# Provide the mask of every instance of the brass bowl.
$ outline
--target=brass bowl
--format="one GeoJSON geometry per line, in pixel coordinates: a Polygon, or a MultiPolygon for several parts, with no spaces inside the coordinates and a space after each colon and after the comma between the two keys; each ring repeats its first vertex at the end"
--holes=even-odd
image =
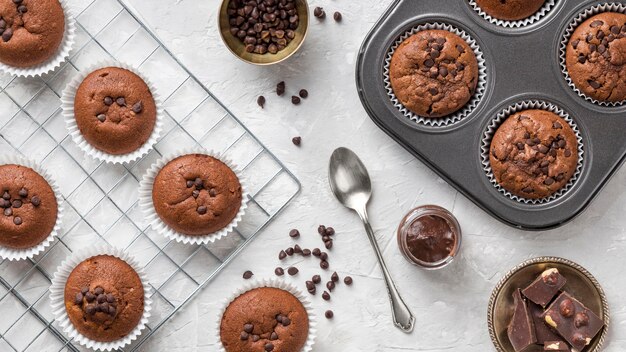
{"type": "MultiPolygon", "coordinates": [[[[490,298],[488,310],[488,327],[492,342],[498,352],[514,352],[507,335],[507,328],[513,313],[513,291],[519,288],[525,288],[545,270],[549,268],[557,268],[562,275],[566,277],[567,282],[563,290],[567,291],[584,304],[605,321],[605,326],[601,331],[582,352],[600,352],[608,332],[610,319],[608,304],[604,291],[594,277],[585,269],[579,265],[569,260],[557,257],[538,257],[524,262],[509,271],[505,276],[496,286],[490,298]]],[[[526,352],[543,352],[543,347],[538,345],[530,347],[526,352]]]]}
{"type": "Polygon", "coordinates": [[[264,54],[249,53],[245,50],[245,46],[242,41],[230,32],[229,17],[227,11],[230,0],[222,0],[219,13],[218,22],[221,38],[228,49],[237,57],[245,62],[256,65],[272,65],[284,61],[298,51],[305,39],[308,31],[309,19],[309,9],[307,0],[296,0],[296,7],[300,21],[299,25],[295,31],[297,36],[287,45],[285,49],[281,50],[275,54],[268,53],[264,54]]]}

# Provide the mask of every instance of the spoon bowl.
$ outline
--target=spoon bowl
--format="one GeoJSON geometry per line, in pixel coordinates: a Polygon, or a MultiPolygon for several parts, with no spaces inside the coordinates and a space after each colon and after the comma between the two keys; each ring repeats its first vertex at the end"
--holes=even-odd
{"type": "Polygon", "coordinates": [[[349,149],[341,147],[335,150],[331,156],[329,168],[329,179],[331,189],[338,200],[345,206],[355,210],[368,202],[372,192],[371,181],[367,170],[364,165],[355,153],[349,149]]]}

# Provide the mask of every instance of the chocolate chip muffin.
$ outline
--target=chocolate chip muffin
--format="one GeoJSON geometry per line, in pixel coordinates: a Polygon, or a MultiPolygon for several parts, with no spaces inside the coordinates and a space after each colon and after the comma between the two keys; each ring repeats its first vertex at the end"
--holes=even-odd
{"type": "Polygon", "coordinates": [[[82,82],[76,92],[74,104],[74,112],[77,125],[85,140],[97,149],[112,155],[121,155],[130,153],[138,149],[145,144],[153,132],[156,122],[157,108],[151,92],[146,83],[136,74],[126,69],[115,67],[106,67],[90,73],[82,82]]]}
{"type": "Polygon", "coordinates": [[[200,236],[210,234],[224,228],[235,218],[242,204],[242,187],[235,173],[223,162],[210,156],[202,154],[188,154],[172,160],[161,169],[155,178],[152,194],[154,207],[161,220],[177,232],[193,236],[200,236]]]}
{"type": "Polygon", "coordinates": [[[515,21],[525,19],[533,15],[545,4],[546,0],[475,0],[476,4],[486,13],[491,16],[498,19],[510,21],[515,21]]]}
{"type": "Polygon", "coordinates": [[[48,237],[53,230],[57,220],[58,206],[55,195],[51,187],[45,179],[32,169],[21,165],[8,164],[0,166],[0,246],[17,249],[24,249],[36,246],[48,237]]]}
{"type": "Polygon", "coordinates": [[[68,278],[64,292],[65,307],[70,321],[79,333],[92,340],[102,342],[109,342],[122,339],[135,329],[143,316],[144,308],[144,290],[139,276],[131,266],[121,259],[108,255],[99,255],[85,260],[73,269],[68,278]]]}
{"type": "Polygon", "coordinates": [[[545,198],[555,193],[565,186],[576,171],[578,160],[578,143],[576,135],[570,125],[562,118],[556,114],[545,110],[526,110],[514,114],[507,118],[498,129],[492,139],[490,149],[490,163],[497,182],[505,189],[517,196],[528,199],[538,199],[545,198]]]}
{"type": "Polygon", "coordinates": [[[468,103],[474,94],[478,81],[478,63],[475,54],[467,42],[454,33],[444,30],[425,30],[417,33],[404,40],[394,52],[390,66],[390,81],[395,95],[404,106],[417,115],[432,118],[440,118],[458,111],[468,103]]]}
{"type": "Polygon", "coordinates": [[[299,352],[304,346],[308,337],[309,329],[309,323],[307,311],[299,300],[290,293],[281,289],[268,287],[264,287],[251,290],[241,295],[231,302],[223,314],[220,327],[220,334],[222,345],[227,352],[299,352]]]}
{"type": "Polygon", "coordinates": [[[63,39],[65,28],[65,16],[61,5],[58,0],[0,0],[0,62],[10,66],[23,68],[35,66],[45,62],[56,54],[63,39]]]}
{"type": "Polygon", "coordinates": [[[571,36],[566,53],[566,65],[568,73],[576,87],[587,96],[599,101],[610,102],[621,102],[626,100],[626,15],[621,13],[607,12],[593,16],[580,25],[571,36]]]}

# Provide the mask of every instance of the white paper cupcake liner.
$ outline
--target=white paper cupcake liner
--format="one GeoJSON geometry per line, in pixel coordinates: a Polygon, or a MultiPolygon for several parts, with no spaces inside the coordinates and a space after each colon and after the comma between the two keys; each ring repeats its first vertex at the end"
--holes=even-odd
{"type": "Polygon", "coordinates": [[[236,164],[219,153],[212,152],[200,147],[184,149],[164,157],[160,159],[151,166],[141,180],[139,187],[139,205],[145,216],[147,221],[153,229],[162,234],[166,237],[181,243],[201,245],[215,242],[221,238],[227,236],[238,224],[242,219],[247,207],[248,192],[248,188],[239,168],[236,164]],[[240,183],[242,190],[242,201],[238,212],[231,222],[225,227],[216,232],[201,236],[193,236],[184,234],[176,231],[160,219],[154,207],[152,196],[152,192],[155,178],[161,169],[171,161],[177,158],[189,154],[201,154],[208,155],[223,162],[235,173],[240,183]]]}
{"type": "Polygon", "coordinates": [[[626,104],[626,100],[619,102],[600,101],[588,96],[577,87],[571,78],[567,69],[566,60],[567,47],[571,37],[579,25],[581,24],[589,18],[601,13],[608,12],[614,12],[626,14],[626,5],[619,3],[608,3],[606,4],[598,5],[588,8],[576,16],[566,29],[560,46],[560,64],[562,73],[568,85],[581,97],[594,104],[607,107],[617,107],[626,104]]]}
{"type": "Polygon", "coordinates": [[[521,28],[532,24],[537,22],[544,17],[554,8],[556,4],[556,0],[550,0],[546,1],[542,7],[533,15],[524,19],[512,21],[508,20],[504,20],[493,17],[482,10],[475,0],[469,0],[470,6],[482,17],[489,22],[498,26],[509,28],[521,28]]]}
{"type": "Polygon", "coordinates": [[[0,165],[14,164],[24,166],[32,169],[44,178],[48,183],[52,189],[55,195],[58,209],[56,222],[51,232],[46,239],[34,247],[23,249],[17,249],[0,246],[0,259],[21,260],[33,257],[41,253],[53,243],[61,228],[63,213],[63,198],[60,189],[51,175],[46,170],[33,160],[28,159],[14,154],[0,154],[0,165]]]}
{"type": "Polygon", "coordinates": [[[511,199],[522,203],[535,205],[540,204],[544,204],[555,200],[567,193],[572,187],[578,179],[582,171],[583,163],[584,149],[582,136],[578,127],[574,120],[564,111],[559,107],[553,104],[537,100],[529,100],[512,105],[502,111],[492,120],[484,134],[481,145],[481,161],[484,170],[492,185],[501,193],[511,199]],[[513,194],[501,186],[497,181],[490,164],[490,158],[489,156],[492,138],[502,123],[510,116],[518,112],[531,109],[536,109],[549,111],[558,115],[568,123],[576,135],[578,146],[578,161],[576,169],[574,173],[565,186],[558,191],[548,197],[537,199],[527,199],[513,194]]]}
{"type": "Polygon", "coordinates": [[[465,118],[477,107],[484,95],[486,89],[487,79],[487,71],[484,56],[477,42],[465,32],[457,28],[445,23],[436,22],[418,25],[407,31],[398,38],[390,48],[386,56],[383,69],[383,80],[387,94],[394,106],[406,117],[418,124],[433,127],[444,127],[452,125],[461,121],[465,118]],[[434,29],[449,31],[459,36],[466,41],[475,54],[478,64],[478,79],[477,86],[473,95],[469,102],[460,110],[449,115],[439,118],[431,118],[417,115],[405,107],[396,96],[391,85],[390,70],[391,60],[395,51],[402,42],[411,36],[421,31],[434,29]]]}
{"type": "Polygon", "coordinates": [[[102,245],[103,246],[86,247],[75,252],[66,259],[58,268],[53,278],[50,288],[50,297],[52,310],[56,320],[70,339],[77,341],[84,346],[96,350],[109,351],[124,347],[136,340],[146,326],[151,315],[151,308],[152,300],[150,297],[151,288],[148,282],[147,276],[142,268],[134,258],[121,249],[102,245]],[[136,327],[126,336],[120,340],[109,342],[100,342],[92,340],[79,333],[71,322],[66,312],[64,292],[66,283],[70,274],[78,264],[88,259],[100,255],[110,255],[118,258],[129,264],[137,273],[141,280],[144,291],[144,310],[140,321],[136,327]]]}
{"type": "Polygon", "coordinates": [[[163,127],[163,105],[159,95],[155,86],[138,68],[128,64],[111,60],[105,60],[91,66],[87,69],[80,72],[67,86],[64,90],[61,99],[64,119],[72,139],[83,152],[97,160],[115,164],[129,163],[137,160],[149,153],[157,141],[161,134],[163,127]],[[117,155],[109,154],[96,148],[84,138],[76,122],[74,114],[74,104],[76,93],[80,85],[87,76],[96,70],[108,67],[116,67],[128,70],[138,75],[147,85],[153,97],[156,107],[156,119],[154,128],[149,138],[139,149],[127,154],[117,155]]]}
{"type": "Polygon", "coordinates": [[[309,330],[307,340],[300,352],[308,352],[312,351],[317,332],[317,317],[310,302],[305,294],[293,285],[275,278],[268,278],[270,279],[255,280],[245,285],[234,292],[229,298],[224,300],[220,309],[220,313],[217,318],[216,341],[219,341],[219,345],[218,352],[226,352],[221,342],[220,328],[223,315],[225,311],[232,301],[241,295],[253,289],[264,287],[271,287],[281,289],[289,292],[297,298],[302,304],[307,312],[309,323],[309,330]]]}
{"type": "Polygon", "coordinates": [[[67,0],[59,0],[64,12],[65,20],[65,29],[64,36],[55,55],[39,65],[23,68],[11,66],[0,62],[0,70],[9,74],[20,77],[35,77],[43,75],[53,71],[61,65],[70,55],[70,53],[75,43],[75,38],[76,22],[69,4],[67,0]]]}

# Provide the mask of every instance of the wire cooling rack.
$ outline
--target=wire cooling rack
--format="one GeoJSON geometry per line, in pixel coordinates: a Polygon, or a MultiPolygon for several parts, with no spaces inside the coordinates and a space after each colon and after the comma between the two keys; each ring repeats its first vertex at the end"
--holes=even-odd
{"type": "Polygon", "coordinates": [[[132,13],[125,5],[117,0],[72,0],[77,20],[77,43],[69,61],[52,73],[40,78],[15,78],[0,75],[0,150],[22,154],[39,162],[53,174],[65,200],[65,209],[61,234],[51,247],[33,259],[16,262],[5,260],[0,263],[0,351],[81,351],[85,349],[67,338],[55,321],[49,304],[48,289],[56,268],[75,249],[104,242],[127,250],[144,266],[152,287],[153,311],[147,328],[135,343],[120,351],[135,351],[160,328],[248,244],[300,191],[300,183],[271,152],[198,81],[132,13]],[[182,148],[196,146],[222,152],[241,167],[249,185],[248,209],[242,222],[235,231],[216,243],[203,246],[182,245],[154,232],[145,222],[138,205],[138,184],[147,168],[161,156],[182,148]],[[73,142],[66,129],[62,115],[60,97],[63,89],[77,73],[102,59],[114,59],[138,66],[154,82],[165,104],[165,127],[162,136],[152,152],[137,162],[124,165],[111,165],[98,162],[84,155],[73,142]]]}

